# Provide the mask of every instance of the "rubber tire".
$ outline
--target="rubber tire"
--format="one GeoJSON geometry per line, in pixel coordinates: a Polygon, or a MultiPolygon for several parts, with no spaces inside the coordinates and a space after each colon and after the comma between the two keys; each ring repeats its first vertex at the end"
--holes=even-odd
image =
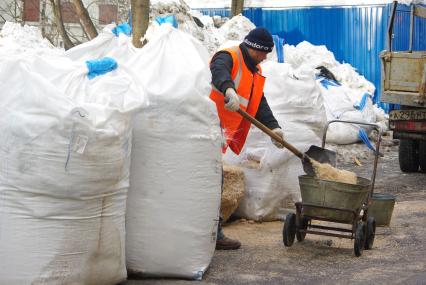
{"type": "Polygon", "coordinates": [[[406,172],[417,172],[419,168],[419,145],[418,141],[414,140],[401,139],[400,141],[399,150],[399,162],[401,171],[406,172]]]}
{"type": "Polygon", "coordinates": [[[372,249],[375,237],[376,225],[376,223],[374,217],[370,217],[367,219],[366,226],[366,239],[364,249],[368,250],[372,249]]]}
{"type": "Polygon", "coordinates": [[[356,257],[357,257],[361,256],[365,245],[366,235],[366,224],[362,221],[358,223],[355,234],[354,247],[354,252],[356,257]]]}
{"type": "MultiPolygon", "coordinates": [[[[304,240],[306,236],[306,232],[299,232],[297,228],[296,233],[296,238],[298,242],[302,242],[304,240]]],[[[303,217],[303,220],[301,222],[301,229],[302,229],[306,230],[308,226],[309,222],[309,219],[305,217],[303,217]]]]}
{"type": "Polygon", "coordinates": [[[426,141],[419,141],[419,159],[420,171],[424,173],[426,173],[426,141]]]}
{"type": "Polygon", "coordinates": [[[294,242],[295,237],[296,233],[296,215],[293,213],[289,213],[286,217],[283,229],[283,242],[285,246],[290,247],[294,242]]]}

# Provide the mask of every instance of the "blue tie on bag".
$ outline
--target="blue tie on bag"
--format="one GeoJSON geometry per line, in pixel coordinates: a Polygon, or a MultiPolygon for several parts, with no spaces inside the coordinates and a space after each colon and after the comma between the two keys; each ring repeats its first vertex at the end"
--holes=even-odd
{"type": "Polygon", "coordinates": [[[367,93],[365,93],[362,98],[360,102],[354,104],[354,108],[361,111],[365,108],[367,99],[369,96],[372,99],[373,98],[371,94],[367,93]]]}
{"type": "Polygon", "coordinates": [[[284,50],[283,52],[284,39],[279,37],[278,35],[273,35],[273,39],[275,47],[277,54],[279,64],[284,62],[284,50]]]}
{"type": "Polygon", "coordinates": [[[94,60],[90,60],[86,61],[86,65],[87,65],[89,71],[87,75],[89,79],[92,79],[96,77],[107,73],[111,71],[116,69],[118,66],[116,61],[112,58],[108,57],[104,57],[104,58],[94,60]]]}
{"type": "Polygon", "coordinates": [[[321,80],[320,81],[320,82],[325,89],[328,89],[329,85],[330,86],[336,87],[341,86],[339,83],[333,80],[331,80],[327,78],[320,76],[316,77],[321,80]]]}
{"type": "Polygon", "coordinates": [[[165,23],[167,23],[171,24],[174,28],[178,28],[178,24],[176,18],[174,14],[170,15],[164,16],[159,16],[155,19],[158,24],[161,25],[165,23]]]}
{"type": "Polygon", "coordinates": [[[358,136],[367,146],[370,149],[374,152],[376,153],[376,150],[370,141],[366,132],[364,129],[360,128],[359,131],[358,136]]]}
{"type": "Polygon", "coordinates": [[[118,25],[112,29],[112,33],[113,33],[118,37],[120,33],[122,33],[128,36],[130,36],[132,32],[132,29],[130,25],[126,22],[127,23],[123,23],[119,25],[118,25]]]}

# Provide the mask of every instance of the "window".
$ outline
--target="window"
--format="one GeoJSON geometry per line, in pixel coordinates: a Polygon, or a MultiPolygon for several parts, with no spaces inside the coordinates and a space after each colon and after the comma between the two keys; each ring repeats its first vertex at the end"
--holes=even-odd
{"type": "Polygon", "coordinates": [[[24,0],[24,15],[23,20],[26,21],[32,21],[36,22],[39,21],[40,15],[40,0],[24,0]]]}
{"type": "Polygon", "coordinates": [[[99,4],[99,24],[106,25],[104,24],[109,24],[113,22],[117,22],[117,18],[118,10],[116,5],[112,4],[99,4]]]}
{"type": "Polygon", "coordinates": [[[62,18],[64,23],[77,23],[79,22],[79,18],[77,14],[76,13],[74,5],[70,2],[62,2],[61,5],[62,18]]]}

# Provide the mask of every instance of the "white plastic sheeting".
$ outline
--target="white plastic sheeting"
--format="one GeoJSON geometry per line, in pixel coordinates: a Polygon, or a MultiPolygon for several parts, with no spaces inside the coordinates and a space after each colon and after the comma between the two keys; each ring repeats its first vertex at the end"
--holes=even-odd
{"type": "MultiPolygon", "coordinates": [[[[294,202],[300,199],[298,180],[298,175],[304,174],[300,160],[287,150],[277,149],[271,142],[269,137],[256,128],[252,127],[242,153],[237,157],[230,152],[225,153],[225,161],[231,164],[237,164],[244,168],[246,183],[246,191],[245,196],[237,211],[238,215],[256,220],[270,220],[283,218],[289,208],[294,208],[294,202]]],[[[289,64],[270,62],[262,64],[263,73],[267,78],[264,91],[269,104],[274,114],[284,131],[285,139],[301,151],[306,151],[313,144],[318,145],[321,140],[322,129],[326,121],[326,115],[320,90],[315,80],[315,74],[313,70],[307,69],[294,70],[289,64]]]]}
{"type": "Polygon", "coordinates": [[[150,107],[137,117],[134,134],[132,159],[131,188],[129,195],[127,219],[127,263],[130,270],[148,275],[200,279],[210,263],[214,251],[220,202],[222,167],[220,146],[222,141],[216,107],[209,98],[211,77],[208,65],[208,54],[206,49],[192,37],[168,25],[162,25],[157,33],[134,60],[132,65],[140,71],[140,79],[150,100],[150,107]]]}
{"type": "Polygon", "coordinates": [[[131,138],[131,115],[142,105],[143,97],[129,75],[119,69],[91,80],[87,79],[87,69],[85,64],[74,63],[65,58],[19,54],[1,58],[0,85],[2,92],[0,123],[0,227],[0,284],[115,284],[126,278],[125,255],[125,211],[129,177],[131,138]]]}

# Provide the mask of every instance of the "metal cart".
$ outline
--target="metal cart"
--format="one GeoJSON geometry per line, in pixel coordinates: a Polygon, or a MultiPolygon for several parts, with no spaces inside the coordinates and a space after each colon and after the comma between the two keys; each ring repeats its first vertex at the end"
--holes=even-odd
{"type": "Polygon", "coordinates": [[[329,125],[333,123],[342,123],[353,124],[372,127],[378,131],[372,176],[370,180],[358,176],[356,185],[332,181],[322,180],[312,176],[304,175],[299,176],[299,181],[301,192],[302,202],[295,202],[296,213],[289,213],[286,217],[283,229],[283,239],[284,245],[288,247],[292,245],[296,236],[299,242],[303,241],[307,234],[312,234],[354,239],[354,252],[357,257],[362,254],[363,249],[371,249],[374,241],[376,225],[374,217],[368,217],[368,211],[369,203],[374,190],[378,159],[380,154],[381,132],[379,127],[374,124],[353,121],[333,120],[327,123],[324,129],[322,147],[324,148],[326,140],[326,136],[329,125]],[[330,226],[326,223],[318,224],[312,224],[314,220],[336,223],[338,224],[330,226]],[[352,226],[351,228],[345,227],[340,227],[339,224],[348,224],[352,226]]]}

